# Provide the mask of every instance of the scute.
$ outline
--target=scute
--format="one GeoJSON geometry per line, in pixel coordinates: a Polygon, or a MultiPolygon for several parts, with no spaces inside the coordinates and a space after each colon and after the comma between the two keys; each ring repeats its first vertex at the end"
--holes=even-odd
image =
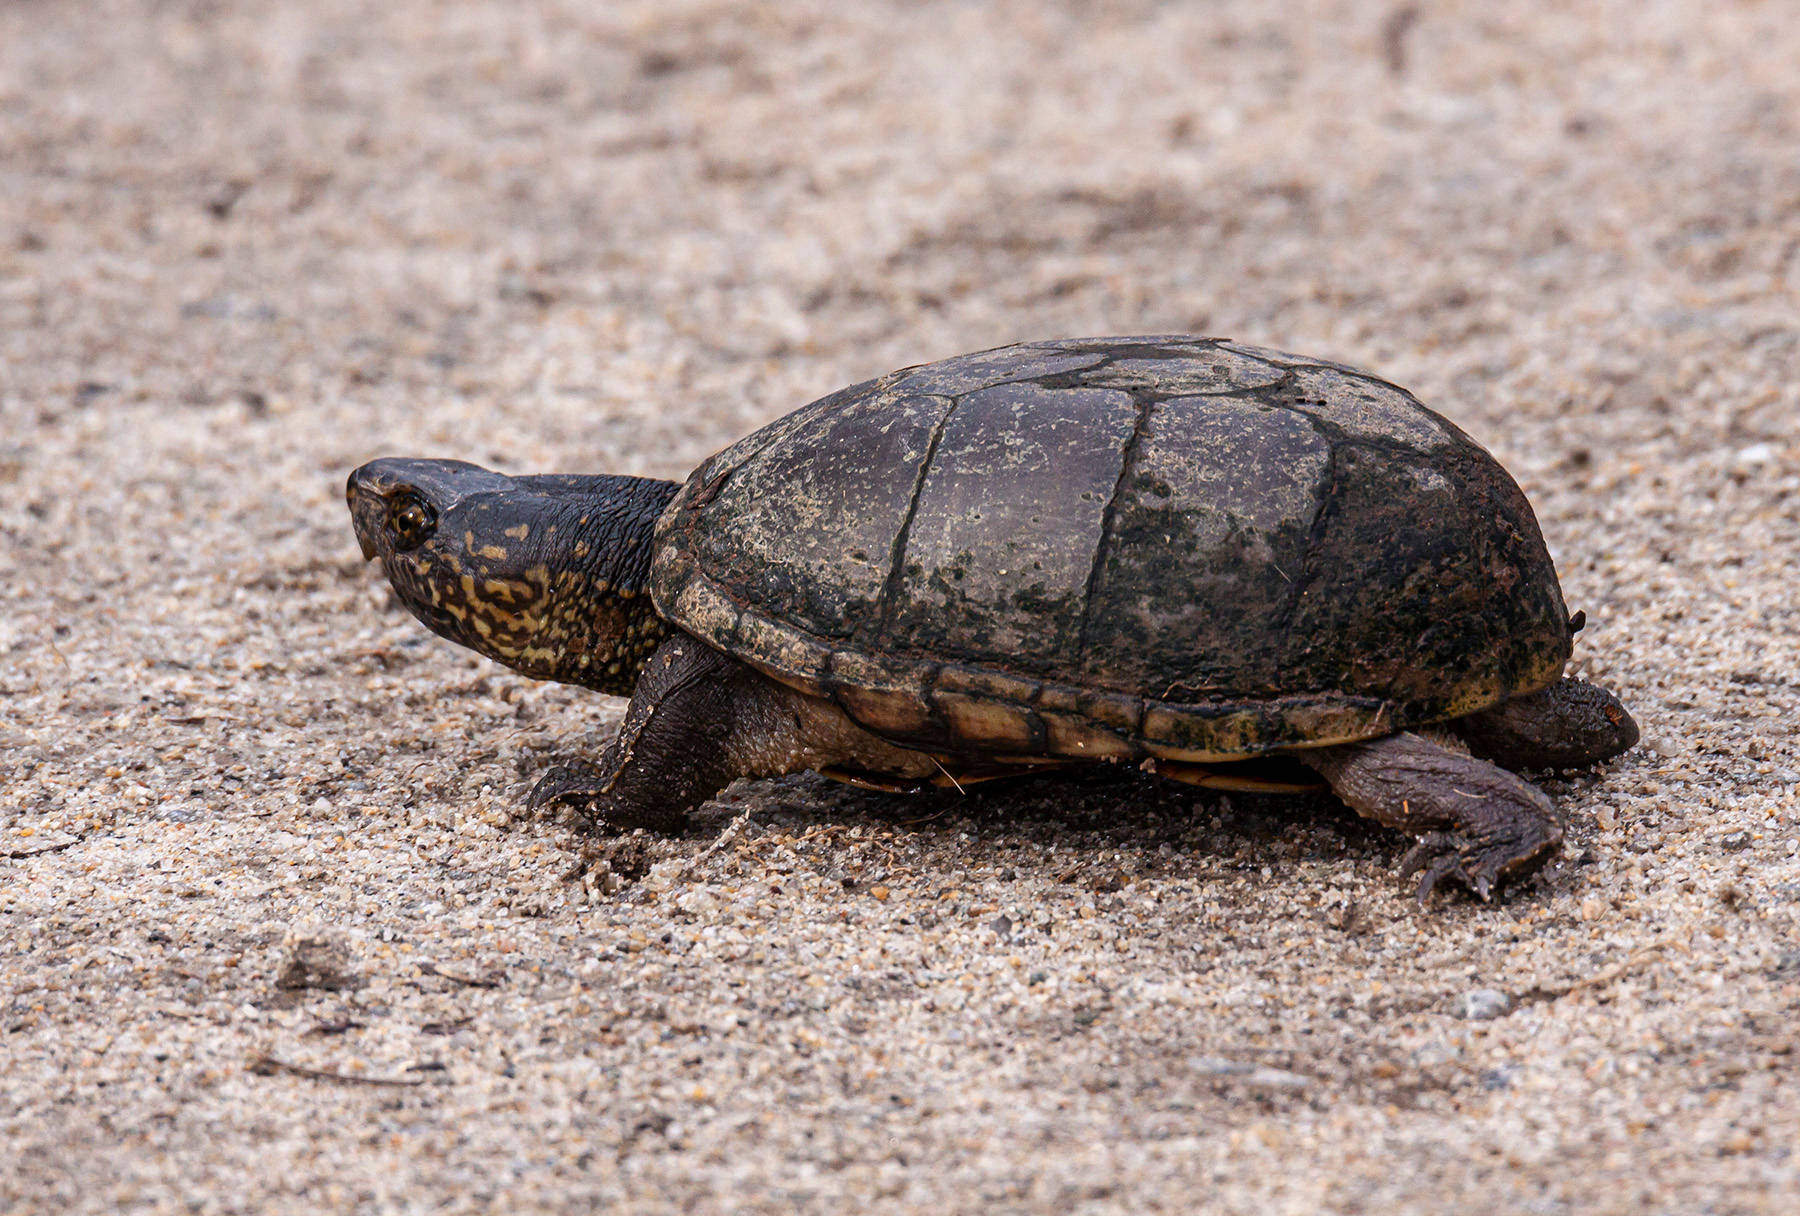
{"type": "Polygon", "coordinates": [[[1013,754],[1220,759],[1365,737],[1468,712],[1554,680],[1570,653],[1565,614],[1550,559],[1523,493],[1475,442],[1399,388],[1353,369],[1203,338],[1078,339],[997,349],[893,373],[804,406],[702,464],[661,518],[651,585],[659,610],[679,627],[779,679],[835,700],[871,730],[913,745],[1013,754]]]}
{"type": "Polygon", "coordinates": [[[1426,453],[1473,442],[1451,424],[1422,407],[1409,392],[1363,373],[1348,373],[1332,367],[1292,368],[1284,387],[1284,404],[1323,425],[1331,433],[1366,441],[1403,444],[1426,453]]]}
{"type": "Polygon", "coordinates": [[[1180,397],[1158,404],[1134,453],[1131,475],[1119,487],[1109,539],[1088,603],[1089,629],[1080,669],[1083,682],[1120,691],[1153,690],[1157,699],[1191,702],[1221,694],[1275,697],[1286,691],[1283,644],[1331,469],[1332,445],[1304,415],[1233,397],[1180,397]]]}
{"type": "Polygon", "coordinates": [[[951,399],[874,388],[807,419],[791,432],[778,432],[765,444],[740,444],[705,509],[710,518],[731,519],[731,527],[702,529],[693,535],[694,557],[715,583],[727,589],[758,585],[780,610],[822,637],[868,641],[862,631],[871,621],[866,606],[880,601],[924,462],[940,426],[953,404],[951,399]]]}
{"type": "Polygon", "coordinates": [[[1107,357],[1105,351],[1079,348],[1063,349],[1028,346],[1015,346],[974,353],[902,370],[892,374],[894,392],[955,395],[975,389],[1075,373],[1100,365],[1107,357]]]}
{"type": "Polygon", "coordinates": [[[1073,670],[1080,657],[1081,629],[1094,553],[1105,529],[1108,495],[1119,478],[1125,446],[1138,421],[1139,408],[1130,395],[1116,390],[1006,383],[963,394],[946,417],[878,615],[873,613],[857,641],[881,651],[923,659],[944,655],[1050,679],[1073,670]]]}

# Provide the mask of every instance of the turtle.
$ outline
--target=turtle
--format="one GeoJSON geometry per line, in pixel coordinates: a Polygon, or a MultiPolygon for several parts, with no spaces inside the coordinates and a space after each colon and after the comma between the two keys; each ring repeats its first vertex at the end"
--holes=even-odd
{"type": "Polygon", "coordinates": [[[1557,854],[1564,830],[1550,798],[1517,773],[1595,765],[1635,745],[1639,729],[1613,692],[1565,674],[1584,615],[1570,617],[1535,515],[1520,487],[1481,445],[1408,392],[1366,371],[1217,338],[1180,335],[1032,341],[909,367],[837,391],[782,417],[704,461],[684,483],[606,474],[506,475],[457,460],[380,458],[350,474],[346,496],[364,558],[378,559],[400,602],[430,629],[528,675],[630,698],[620,729],[597,763],[575,758],[547,770],[528,801],[577,807],[605,830],[680,831],[689,813],[736,779],[810,770],[882,790],[958,784],[1079,764],[1129,764],[1196,785],[1328,788],[1358,813],[1416,839],[1400,866],[1422,900],[1446,880],[1486,899],[1557,854]]]}

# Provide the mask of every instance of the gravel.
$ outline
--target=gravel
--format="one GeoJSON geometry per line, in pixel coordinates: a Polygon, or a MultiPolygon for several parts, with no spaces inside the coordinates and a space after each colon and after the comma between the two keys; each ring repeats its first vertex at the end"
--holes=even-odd
{"type": "Polygon", "coordinates": [[[128,3],[0,5],[0,1066],[0,1212],[1481,1212],[1781,1212],[1800,1206],[1800,747],[1800,424],[1800,26],[1782,4],[1020,4],[128,3]],[[1206,332],[1364,365],[1411,387],[1491,449],[1528,489],[1584,630],[1575,665],[1627,699],[1647,742],[1601,771],[1545,780],[1569,827],[1564,859],[1496,905],[1442,898],[1420,911],[1393,872],[1405,846],[1322,798],[1226,797],[1130,776],[1042,779],[902,799],[800,778],[734,786],[681,837],[597,841],[523,812],[521,794],[554,756],[595,751],[620,703],[516,677],[424,634],[359,558],[340,497],[347,470],[376,454],[456,455],[509,469],[679,475],[746,430],[826,391],[898,366],[1031,337],[1206,332]]]}

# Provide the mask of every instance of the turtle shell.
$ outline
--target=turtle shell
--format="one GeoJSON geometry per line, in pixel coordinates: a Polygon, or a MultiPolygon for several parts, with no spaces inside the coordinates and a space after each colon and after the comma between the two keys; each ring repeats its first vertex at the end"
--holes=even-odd
{"type": "Polygon", "coordinates": [[[1055,341],[1011,346],[901,370],[805,405],[709,459],[693,474],[660,518],[650,587],[659,611],[678,627],[782,682],[833,701],[875,733],[920,747],[1010,755],[1223,760],[1363,738],[1458,716],[1554,681],[1570,654],[1569,624],[1552,563],[1524,493],[1482,447],[1401,388],[1351,368],[1214,339],[1155,337],[1055,341]]]}

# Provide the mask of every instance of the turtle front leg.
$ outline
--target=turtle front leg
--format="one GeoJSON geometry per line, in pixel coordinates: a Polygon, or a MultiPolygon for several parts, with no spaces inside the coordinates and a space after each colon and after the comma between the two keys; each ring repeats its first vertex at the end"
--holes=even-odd
{"type": "Polygon", "coordinates": [[[840,764],[902,777],[922,777],[936,771],[930,756],[891,745],[858,727],[833,704],[786,687],[683,634],[664,642],[643,667],[621,728],[597,765],[579,759],[550,769],[533,790],[529,803],[533,810],[554,803],[588,810],[603,827],[617,830],[641,827],[672,833],[682,829],[688,813],[741,776],[771,776],[840,764]]]}
{"type": "Polygon", "coordinates": [[[1402,862],[1401,877],[1421,873],[1416,895],[1421,902],[1446,878],[1454,879],[1486,901],[1497,885],[1534,872],[1559,851],[1563,831],[1550,800],[1542,791],[1496,765],[1444,747],[1409,732],[1356,743],[1300,751],[1295,755],[1326,778],[1336,794],[1359,814],[1414,836],[1419,841],[1402,862]]]}

